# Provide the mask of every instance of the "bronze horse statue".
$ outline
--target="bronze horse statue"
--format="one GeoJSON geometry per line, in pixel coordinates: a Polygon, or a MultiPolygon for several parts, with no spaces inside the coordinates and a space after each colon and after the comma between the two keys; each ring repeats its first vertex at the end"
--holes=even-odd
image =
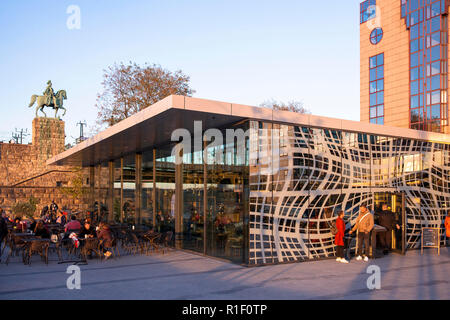
{"type": "Polygon", "coordinates": [[[63,106],[63,101],[67,99],[67,95],[65,90],[59,90],[52,99],[53,101],[54,102],[49,105],[47,103],[47,96],[32,95],[31,100],[29,107],[33,106],[35,102],[37,102],[36,111],[36,117],[38,117],[38,112],[39,110],[43,113],[45,117],[47,117],[46,113],[43,111],[44,107],[47,107],[55,109],[55,119],[57,116],[57,114],[60,109],[65,111],[64,112],[63,117],[66,113],[66,109],[63,106]]]}

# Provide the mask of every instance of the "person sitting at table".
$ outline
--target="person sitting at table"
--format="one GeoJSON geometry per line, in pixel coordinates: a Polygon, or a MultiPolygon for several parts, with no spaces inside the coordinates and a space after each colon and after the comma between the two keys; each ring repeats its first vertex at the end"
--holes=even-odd
{"type": "Polygon", "coordinates": [[[112,253],[106,249],[112,247],[113,236],[109,227],[106,223],[102,222],[100,222],[97,232],[97,237],[99,240],[101,245],[101,249],[102,249],[106,259],[110,257],[112,253]]]}
{"type": "Polygon", "coordinates": [[[31,223],[29,229],[30,230],[34,232],[35,228],[36,228],[37,224],[36,220],[32,217],[31,218],[31,223]]]}
{"type": "Polygon", "coordinates": [[[73,232],[78,233],[80,232],[82,227],[79,221],[77,220],[75,215],[72,215],[71,217],[71,221],[65,225],[65,232],[67,233],[71,233],[73,232]]]}
{"type": "Polygon", "coordinates": [[[22,221],[20,217],[16,217],[14,220],[14,228],[19,231],[21,232],[25,232],[27,228],[26,227],[26,222],[22,221]]]}
{"type": "Polygon", "coordinates": [[[96,225],[96,224],[92,222],[92,219],[88,217],[89,218],[86,218],[84,223],[88,223],[91,227],[95,229],[96,225]]]}
{"type": "Polygon", "coordinates": [[[50,239],[50,233],[48,229],[41,220],[36,225],[34,232],[36,237],[40,237],[44,239],[50,239]]]}
{"type": "Polygon", "coordinates": [[[66,222],[66,217],[63,212],[59,211],[58,213],[58,217],[57,218],[56,223],[62,226],[64,226],[65,225],[67,221],[66,222]]]}
{"type": "Polygon", "coordinates": [[[82,228],[79,236],[81,239],[86,238],[92,238],[96,237],[96,231],[92,225],[91,224],[90,219],[86,219],[86,220],[82,228]]]}

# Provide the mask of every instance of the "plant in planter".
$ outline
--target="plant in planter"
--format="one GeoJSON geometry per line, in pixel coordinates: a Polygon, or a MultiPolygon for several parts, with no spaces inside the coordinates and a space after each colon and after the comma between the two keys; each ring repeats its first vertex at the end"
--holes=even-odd
{"type": "Polygon", "coordinates": [[[30,219],[34,217],[34,213],[36,212],[36,206],[39,202],[37,199],[32,196],[31,196],[28,201],[24,202],[18,202],[12,206],[12,211],[16,217],[26,217],[30,219]]]}

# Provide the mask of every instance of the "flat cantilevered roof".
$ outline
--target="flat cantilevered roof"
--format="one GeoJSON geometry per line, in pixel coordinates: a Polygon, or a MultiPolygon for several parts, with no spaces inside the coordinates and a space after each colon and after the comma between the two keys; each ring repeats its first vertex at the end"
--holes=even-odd
{"type": "Polygon", "coordinates": [[[401,137],[450,144],[450,135],[415,130],[404,128],[392,127],[347,120],[317,116],[292,112],[202,99],[175,95],[172,95],[105,130],[91,138],[62,153],[55,156],[47,161],[47,165],[64,165],[89,166],[116,159],[129,154],[151,149],[170,142],[172,132],[179,128],[185,128],[192,132],[194,120],[202,121],[204,130],[211,128],[221,128],[239,121],[249,119],[271,121],[279,123],[348,131],[395,137],[401,137]]]}

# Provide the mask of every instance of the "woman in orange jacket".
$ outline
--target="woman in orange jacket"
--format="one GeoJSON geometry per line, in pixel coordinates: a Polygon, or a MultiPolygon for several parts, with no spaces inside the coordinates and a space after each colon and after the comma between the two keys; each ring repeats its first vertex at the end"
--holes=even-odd
{"type": "Polygon", "coordinates": [[[338,214],[338,217],[336,221],[336,226],[337,232],[335,236],[335,242],[337,254],[337,258],[336,260],[337,262],[348,263],[348,262],[344,257],[344,240],[345,228],[346,228],[344,220],[343,221],[344,215],[344,211],[340,211],[338,214]]]}
{"type": "Polygon", "coordinates": [[[450,244],[450,211],[448,211],[447,216],[445,220],[444,226],[445,225],[447,241],[449,242],[449,246],[450,244]]]}

